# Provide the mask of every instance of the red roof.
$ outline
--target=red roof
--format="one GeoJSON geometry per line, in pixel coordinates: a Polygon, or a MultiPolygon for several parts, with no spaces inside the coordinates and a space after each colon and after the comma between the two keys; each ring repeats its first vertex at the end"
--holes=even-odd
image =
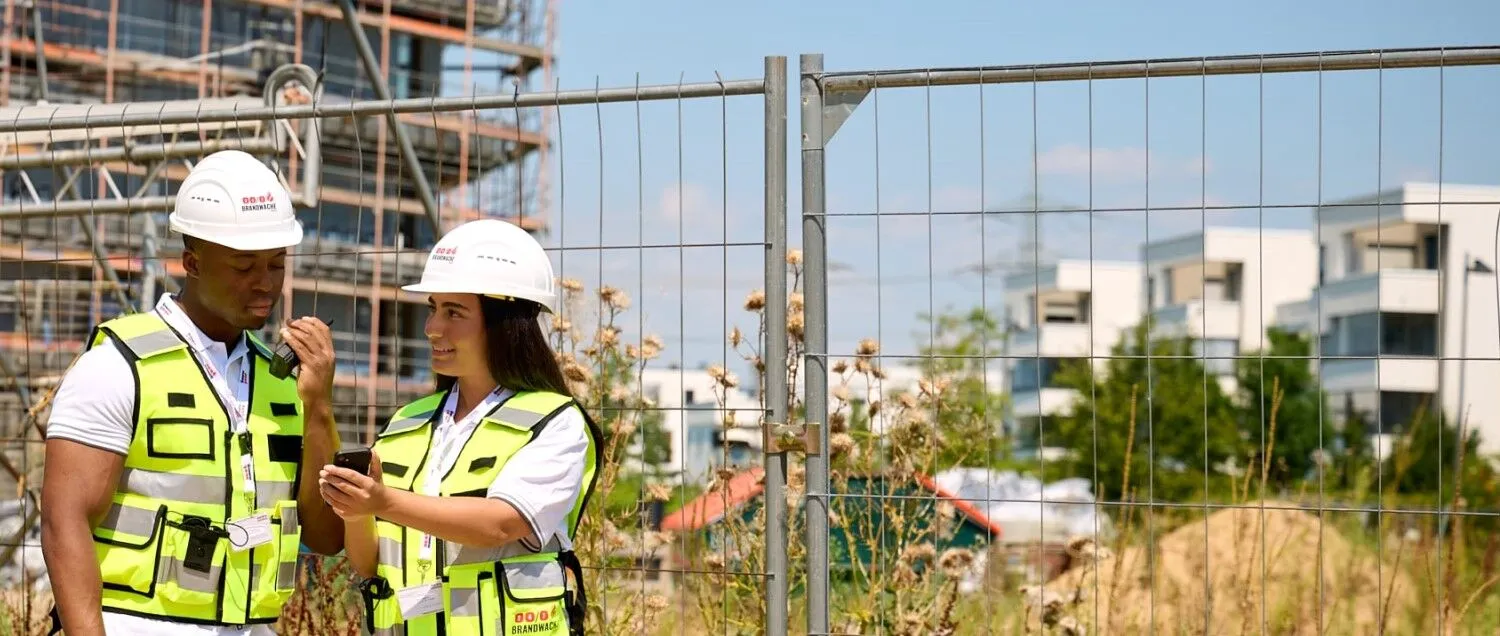
{"type": "Polygon", "coordinates": [[[728,481],[726,488],[716,492],[707,492],[689,502],[681,508],[663,518],[661,526],[662,531],[678,532],[698,529],[721,520],[728,510],[735,509],[764,493],[764,486],[760,479],[764,472],[761,467],[756,466],[737,474],[728,481]]]}
{"type": "MultiPolygon", "coordinates": [[[[736,509],[764,493],[762,478],[764,470],[757,466],[737,474],[729,480],[725,489],[715,492],[704,493],[677,510],[663,518],[661,526],[662,531],[677,532],[697,530],[723,519],[727,511],[736,509]]],[[[993,538],[1000,538],[1003,534],[1001,527],[968,502],[942,487],[928,475],[918,473],[915,478],[919,485],[953,504],[956,510],[971,522],[990,533],[993,538]]]]}

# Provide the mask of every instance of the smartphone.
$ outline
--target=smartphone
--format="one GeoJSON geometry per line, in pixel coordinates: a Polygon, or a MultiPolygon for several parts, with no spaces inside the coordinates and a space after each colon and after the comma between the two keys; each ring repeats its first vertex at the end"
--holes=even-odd
{"type": "Polygon", "coordinates": [[[369,448],[363,446],[339,450],[334,457],[334,465],[352,470],[364,475],[369,475],[371,452],[369,448]]]}

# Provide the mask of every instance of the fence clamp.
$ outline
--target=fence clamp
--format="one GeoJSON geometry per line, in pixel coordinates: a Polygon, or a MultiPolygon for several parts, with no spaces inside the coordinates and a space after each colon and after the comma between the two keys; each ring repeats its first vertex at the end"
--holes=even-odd
{"type": "Polygon", "coordinates": [[[766,453],[803,452],[810,454],[817,454],[820,448],[819,425],[790,425],[778,422],[767,422],[763,428],[763,445],[766,453]]]}

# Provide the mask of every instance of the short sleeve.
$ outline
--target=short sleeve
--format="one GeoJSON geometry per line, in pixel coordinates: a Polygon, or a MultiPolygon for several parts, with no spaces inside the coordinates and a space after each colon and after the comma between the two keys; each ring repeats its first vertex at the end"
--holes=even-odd
{"type": "Polygon", "coordinates": [[[115,346],[105,343],[82,354],[65,375],[55,395],[47,425],[47,439],[65,439],[122,455],[127,455],[134,431],[135,377],[130,364],[115,346]]]}
{"type": "Polygon", "coordinates": [[[537,436],[509,459],[487,491],[488,497],[511,503],[531,525],[533,536],[523,541],[533,549],[537,549],[553,535],[560,536],[565,548],[571,548],[566,527],[567,518],[583,489],[582,481],[588,450],[586,427],[582,414],[577,408],[570,408],[555,416],[537,436]]]}

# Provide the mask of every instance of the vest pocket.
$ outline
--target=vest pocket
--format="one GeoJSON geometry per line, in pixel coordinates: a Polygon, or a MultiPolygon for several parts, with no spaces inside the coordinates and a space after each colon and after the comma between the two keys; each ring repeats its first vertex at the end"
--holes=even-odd
{"type": "Polygon", "coordinates": [[[227,532],[204,517],[185,515],[179,520],[167,520],[162,530],[160,563],[157,584],[158,595],[163,599],[184,605],[212,607],[216,602],[220,582],[223,577],[223,563],[228,549],[227,532]]]}
{"type": "Polygon", "coordinates": [[[115,503],[94,531],[94,538],[103,589],[136,594],[148,598],[153,595],[158,580],[161,551],[160,539],[167,506],[159,506],[156,510],[115,503]]]}
{"type": "Polygon", "coordinates": [[[501,614],[498,620],[499,634],[510,636],[567,636],[569,626],[564,604],[565,578],[561,564],[553,558],[545,561],[501,562],[496,569],[502,596],[501,614]]]}
{"type": "Polygon", "coordinates": [[[164,417],[162,418],[148,418],[146,422],[147,447],[147,455],[154,458],[215,460],[215,447],[213,435],[213,420],[205,418],[164,417]]]}
{"type": "Polygon", "coordinates": [[[272,542],[254,548],[253,559],[255,566],[251,599],[252,614],[259,616],[275,616],[295,590],[300,543],[300,526],[296,501],[283,501],[277,505],[272,520],[272,542]]]}

